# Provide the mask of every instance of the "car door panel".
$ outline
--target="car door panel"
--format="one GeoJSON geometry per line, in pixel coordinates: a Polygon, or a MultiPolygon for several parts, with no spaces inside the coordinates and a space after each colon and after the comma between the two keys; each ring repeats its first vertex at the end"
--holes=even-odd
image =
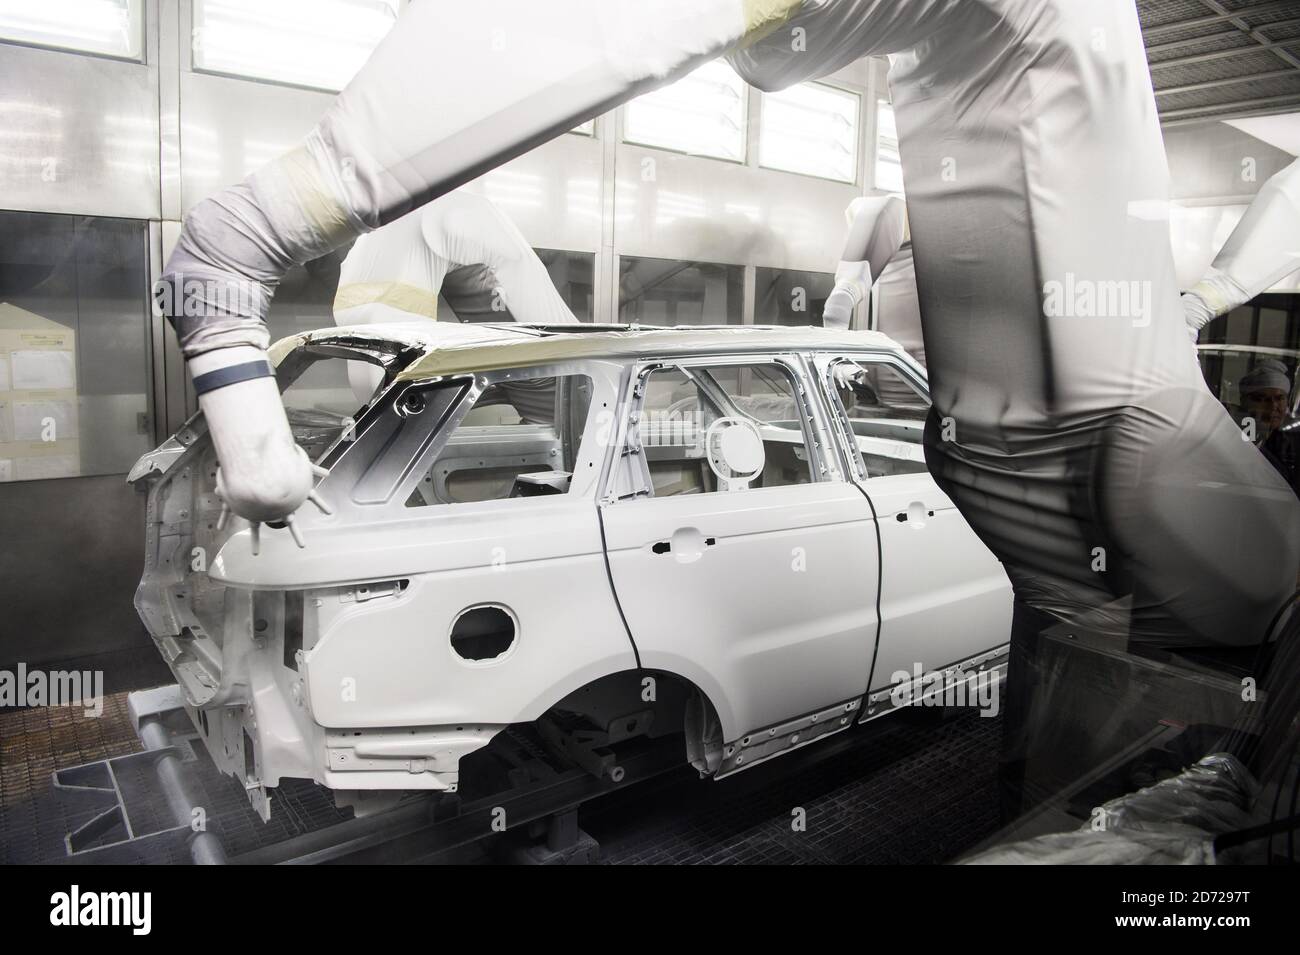
{"type": "Polygon", "coordinates": [[[927,472],[870,478],[864,485],[879,518],[882,557],[881,602],[881,633],[870,686],[873,691],[897,683],[895,673],[942,669],[1007,641],[1010,629],[1011,604],[1009,583],[1002,566],[927,472]]]}
{"type": "Polygon", "coordinates": [[[879,645],[869,684],[873,692],[900,682],[896,675],[943,669],[1006,643],[1010,633],[1011,589],[1001,564],[982,542],[926,469],[922,444],[923,422],[929,404],[921,373],[890,353],[817,357],[818,379],[840,425],[835,431],[859,488],[869,497],[877,518],[881,544],[880,625],[879,645]],[[853,388],[835,384],[836,362],[869,369],[866,407],[847,408],[844,401],[854,401],[853,388]]]}

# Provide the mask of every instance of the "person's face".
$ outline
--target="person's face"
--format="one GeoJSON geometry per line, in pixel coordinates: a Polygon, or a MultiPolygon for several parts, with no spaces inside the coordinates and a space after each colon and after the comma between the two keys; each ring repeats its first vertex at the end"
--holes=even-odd
{"type": "Polygon", "coordinates": [[[1269,432],[1282,426],[1287,410],[1287,392],[1276,388],[1265,388],[1248,393],[1245,397],[1245,412],[1256,421],[1257,428],[1263,432],[1269,432]]]}

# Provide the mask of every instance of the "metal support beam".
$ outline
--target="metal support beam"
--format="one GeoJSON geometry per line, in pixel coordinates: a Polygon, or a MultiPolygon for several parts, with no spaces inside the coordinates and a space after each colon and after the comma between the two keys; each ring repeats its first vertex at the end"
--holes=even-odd
{"type": "Polygon", "coordinates": [[[1252,28],[1242,17],[1242,11],[1230,11],[1217,0],[1200,0],[1201,4],[1211,10],[1216,14],[1229,17],[1228,22],[1241,31],[1248,37],[1262,46],[1266,46],[1273,51],[1274,55],[1293,68],[1300,69],[1300,58],[1270,42],[1266,36],[1260,32],[1260,28],[1252,28]]]}
{"type": "Polygon", "coordinates": [[[1150,27],[1143,29],[1144,37],[1148,40],[1191,28],[1211,25],[1224,22],[1235,18],[1270,14],[1294,9],[1294,0],[1272,0],[1272,1],[1223,13],[1204,16],[1150,27]]]}
{"type": "Polygon", "coordinates": [[[1227,58],[1269,50],[1281,49],[1288,46],[1300,46],[1300,36],[1281,40],[1263,42],[1252,45],[1179,57],[1150,64],[1151,71],[1178,66],[1181,66],[1227,58]]]}
{"type": "Polygon", "coordinates": [[[1273,107],[1293,106],[1300,109],[1300,92],[1289,94],[1194,107],[1163,112],[1160,114],[1162,121],[1170,121],[1188,118],[1198,114],[1205,114],[1205,118],[1219,118],[1220,113],[1260,110],[1273,107]]]}
{"type": "Polygon", "coordinates": [[[1297,71],[1290,69],[1281,69],[1262,73],[1255,73],[1157,89],[1154,91],[1156,97],[1167,96],[1183,93],[1196,92],[1270,79],[1297,75],[1297,71]]]}
{"type": "MultiPolygon", "coordinates": [[[[1148,58],[1152,53],[1161,54],[1198,45],[1206,42],[1240,36],[1241,30],[1233,29],[1228,31],[1200,36],[1146,47],[1148,58]]],[[[1259,31],[1294,26],[1300,23],[1300,17],[1275,21],[1261,25],[1255,30],[1259,31]]],[[[1240,49],[1249,49],[1244,47],[1240,49]]]]}
{"type": "Polygon", "coordinates": [[[1162,128],[1171,128],[1201,124],[1211,121],[1223,122],[1254,117],[1283,114],[1292,112],[1300,107],[1300,101],[1295,104],[1261,108],[1250,110],[1242,110],[1220,113],[1206,113],[1173,120],[1165,119],[1162,115],[1160,121],[1162,128]]]}

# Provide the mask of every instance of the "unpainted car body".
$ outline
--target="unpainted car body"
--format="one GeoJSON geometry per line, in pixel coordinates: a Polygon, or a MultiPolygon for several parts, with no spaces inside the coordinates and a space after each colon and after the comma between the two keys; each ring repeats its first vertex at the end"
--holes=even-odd
{"type": "Polygon", "coordinates": [[[221,515],[217,462],[200,415],[135,467],[130,480],[149,483],[147,558],[136,606],[183,689],[188,711],[216,764],[241,780],[264,817],[281,778],[304,777],[346,794],[458,789],[461,761],[509,725],[546,720],[545,736],[558,744],[575,724],[598,742],[684,731],[688,758],[704,773],[722,777],[888,712],[899,673],[996,665],[1010,632],[1011,594],[1005,572],[926,471],[920,438],[928,405],[924,370],[883,334],[806,328],[464,325],[423,323],[320,330],[281,341],[272,352],[295,435],[325,473],[315,488],[324,508],[299,512],[294,528],[261,527],[221,515]],[[384,381],[363,405],[334,370],[350,361],[378,365],[384,381]]]}

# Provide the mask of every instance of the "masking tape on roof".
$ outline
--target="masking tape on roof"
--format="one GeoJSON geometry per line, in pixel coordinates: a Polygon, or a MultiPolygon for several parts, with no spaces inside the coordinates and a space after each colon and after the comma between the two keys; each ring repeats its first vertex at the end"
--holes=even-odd
{"type": "Polygon", "coordinates": [[[394,282],[380,283],[352,283],[339,288],[334,301],[334,309],[336,313],[346,309],[371,304],[382,304],[402,311],[437,320],[437,295],[428,290],[407,284],[394,282]]]}

